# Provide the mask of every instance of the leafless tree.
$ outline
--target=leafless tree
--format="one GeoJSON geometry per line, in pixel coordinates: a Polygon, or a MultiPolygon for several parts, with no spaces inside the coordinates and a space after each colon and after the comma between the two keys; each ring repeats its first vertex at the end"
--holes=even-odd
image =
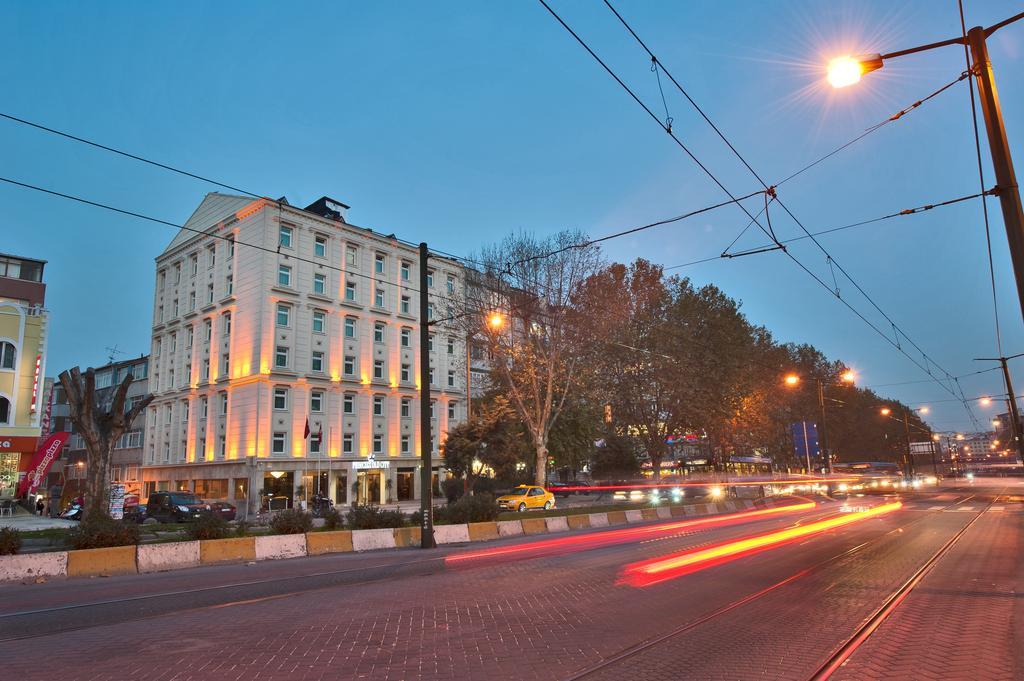
{"type": "Polygon", "coordinates": [[[59,379],[66,393],[75,432],[82,437],[87,452],[86,469],[86,504],[82,514],[84,518],[108,513],[110,464],[114,447],[119,438],[154,398],[151,394],[134,403],[126,412],[125,403],[128,389],[134,378],[129,372],[116,388],[97,393],[94,369],[88,368],[83,376],[79,367],[60,373],[59,379]]]}
{"type": "Polygon", "coordinates": [[[531,448],[535,454],[534,476],[536,484],[544,484],[548,457],[548,437],[579,377],[580,335],[572,327],[577,319],[572,310],[572,299],[581,284],[600,267],[599,248],[589,244],[580,232],[565,231],[547,238],[538,238],[525,234],[511,235],[498,244],[484,250],[478,260],[480,268],[469,272],[463,298],[457,304],[455,317],[463,327],[468,337],[485,345],[489,356],[491,385],[504,394],[531,437],[531,448]]]}

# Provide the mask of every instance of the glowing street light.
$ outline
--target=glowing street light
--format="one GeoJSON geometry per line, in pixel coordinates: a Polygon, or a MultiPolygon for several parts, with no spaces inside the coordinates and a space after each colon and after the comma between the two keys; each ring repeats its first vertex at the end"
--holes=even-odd
{"type": "Polygon", "coordinates": [[[915,410],[922,414],[927,414],[930,412],[930,408],[926,406],[923,406],[915,410]]]}
{"type": "Polygon", "coordinates": [[[840,379],[844,383],[852,384],[856,381],[856,376],[853,370],[848,369],[841,374],[840,379]]]}
{"type": "Polygon", "coordinates": [[[985,407],[990,406],[992,402],[991,398],[986,396],[987,397],[984,397],[980,398],[980,405],[985,407]]]}
{"type": "Polygon", "coordinates": [[[489,326],[493,329],[497,329],[501,328],[504,324],[504,318],[500,312],[495,311],[489,315],[487,322],[489,326]]]}
{"type": "Polygon", "coordinates": [[[889,416],[891,413],[891,409],[887,407],[883,407],[880,411],[881,415],[885,416],[889,416]]]}
{"type": "Polygon", "coordinates": [[[797,386],[800,382],[800,376],[791,373],[786,375],[784,379],[785,384],[789,387],[793,387],[797,386]]]}
{"type": "Polygon", "coordinates": [[[842,88],[855,84],[861,80],[862,75],[881,68],[883,64],[881,56],[877,54],[858,56],[843,56],[832,59],[827,66],[827,79],[833,88],[842,88]]]}

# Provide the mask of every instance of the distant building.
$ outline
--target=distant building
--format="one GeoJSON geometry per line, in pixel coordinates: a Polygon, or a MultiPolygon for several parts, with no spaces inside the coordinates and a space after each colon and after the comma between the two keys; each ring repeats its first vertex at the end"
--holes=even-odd
{"type": "MultiPolygon", "coordinates": [[[[419,498],[419,299],[418,252],[393,237],[350,225],[345,219],[348,206],[326,197],[302,209],[271,200],[212,193],[205,198],[182,230],[157,258],[150,373],[155,398],[148,411],[143,475],[145,492],[162,489],[192,490],[204,498],[254,502],[261,491],[285,502],[321,489],[337,502],[382,503],[419,498]]],[[[431,398],[434,455],[448,428],[465,418],[467,370],[464,334],[442,322],[431,336],[431,398]]],[[[428,280],[432,309],[445,310],[444,299],[460,293],[464,276],[458,262],[432,257],[428,280]]],[[[435,479],[444,470],[440,461],[434,468],[435,479]]]]}
{"type": "MultiPolygon", "coordinates": [[[[60,459],[54,464],[50,474],[50,484],[62,485],[68,480],[70,490],[64,493],[65,500],[71,492],[80,492],[83,484],[86,453],[83,439],[76,431],[70,417],[70,410],[65,392],[59,381],[55,381],[50,423],[50,432],[67,432],[71,434],[60,459]]],[[[142,412],[119,439],[115,446],[111,461],[110,482],[125,484],[126,494],[142,495],[142,468],[145,437],[145,412],[142,412]]],[[[148,369],[149,356],[143,354],[137,358],[113,362],[95,369],[96,385],[96,403],[109,407],[114,391],[128,373],[133,374],[133,381],[128,390],[125,405],[125,411],[149,393],[148,369]]]]}
{"type": "Polygon", "coordinates": [[[0,498],[13,497],[18,480],[24,476],[37,449],[44,409],[43,380],[46,364],[49,317],[45,307],[45,286],[43,279],[45,261],[0,253],[0,498]]]}

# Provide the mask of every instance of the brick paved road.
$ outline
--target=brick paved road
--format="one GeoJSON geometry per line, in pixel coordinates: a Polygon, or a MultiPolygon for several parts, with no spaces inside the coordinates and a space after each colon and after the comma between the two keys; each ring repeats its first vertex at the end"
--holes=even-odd
{"type": "MultiPolygon", "coordinates": [[[[799,678],[822,660],[892,586],[915,570],[931,550],[971,519],[972,514],[907,510],[640,590],[615,584],[623,564],[691,547],[782,527],[793,520],[774,519],[741,526],[568,554],[450,569],[437,559],[460,549],[336,556],[111,579],[0,588],[0,636],[23,635],[32,637],[0,643],[5,678],[82,679],[563,679],[831,558],[833,562],[706,623],[599,672],[594,678],[799,678]],[[10,613],[154,594],[164,596],[16,616],[10,613]],[[62,633],[38,635],[64,627],[81,627],[62,633]],[[834,557],[867,543],[845,558],[834,557]]],[[[1021,515],[1004,528],[1019,532],[1021,515]]]]}

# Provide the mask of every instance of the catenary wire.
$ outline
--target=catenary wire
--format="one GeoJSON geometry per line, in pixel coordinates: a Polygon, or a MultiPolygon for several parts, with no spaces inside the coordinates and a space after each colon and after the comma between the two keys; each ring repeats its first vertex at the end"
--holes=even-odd
{"type": "MultiPolygon", "coordinates": [[[[904,332],[895,323],[851,276],[828,252],[792,212],[781,199],[777,199],[778,203],[789,216],[826,256],[829,260],[864,297],[889,323],[894,331],[894,339],[890,337],[869,320],[858,310],[785,248],[781,249],[789,258],[846,306],[895,348],[921,369],[931,375],[928,361],[947,375],[951,375],[931,358],[904,332]],[[924,366],[903,349],[899,341],[900,334],[921,354],[926,363],[924,366]]],[[[696,103],[660,61],[662,71],[695,108],[742,163],[763,186],[774,193],[774,188],[767,184],[696,103]]],[[[653,60],[657,60],[656,56],[608,1],[604,0],[606,4],[624,26],[653,60]]],[[[543,0],[539,0],[579,42],[610,72],[608,68],[593,52],[547,5],[543,0]]],[[[965,400],[964,406],[971,420],[976,423],[976,419],[965,400]]],[[[936,378],[936,383],[948,391],[953,392],[936,378]]],[[[777,240],[762,227],[763,231],[778,245],[777,240]]],[[[633,95],[643,107],[648,108],[633,95]]],[[[621,80],[615,75],[616,80],[622,84],[621,80]]],[[[740,206],[749,216],[749,211],[740,206]]]]}

